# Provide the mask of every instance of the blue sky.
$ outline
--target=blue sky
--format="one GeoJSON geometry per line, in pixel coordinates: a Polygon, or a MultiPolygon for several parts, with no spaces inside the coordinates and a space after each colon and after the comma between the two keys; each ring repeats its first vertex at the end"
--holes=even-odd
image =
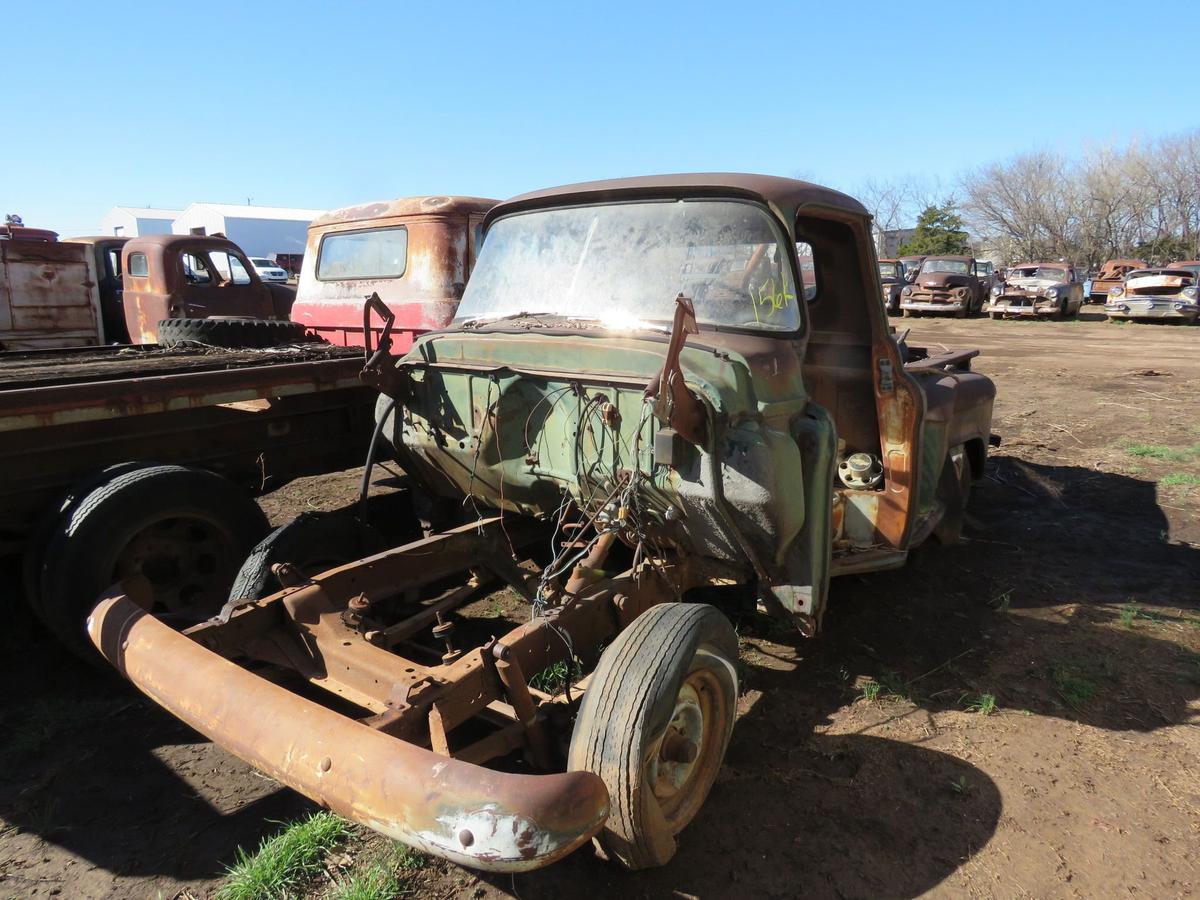
{"type": "MultiPolygon", "coordinates": [[[[867,179],[919,175],[952,181],[962,170],[1031,149],[1081,152],[1088,144],[1158,136],[1200,126],[1200,82],[1193,54],[1153,52],[1140,58],[1119,36],[1131,8],[1113,2],[885,4],[869,2],[773,3],[358,3],[235,3],[7,4],[0,20],[0,51],[6,81],[0,145],[0,212],[19,212],[27,223],[71,233],[92,232],[111,205],[181,207],[196,200],[321,208],[413,194],[456,193],[506,197],[533,188],[596,178],[665,172],[731,170],[796,175],[850,190],[867,179]]],[[[1197,23],[1195,0],[1140,6],[1135,15],[1164,40],[1157,23],[1197,23]]]]}

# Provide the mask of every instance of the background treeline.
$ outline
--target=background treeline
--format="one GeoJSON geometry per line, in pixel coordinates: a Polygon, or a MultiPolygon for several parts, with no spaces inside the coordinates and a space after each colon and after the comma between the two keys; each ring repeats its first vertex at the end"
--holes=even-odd
{"type": "Polygon", "coordinates": [[[1005,262],[1065,258],[1081,266],[1096,267],[1108,258],[1133,257],[1155,264],[1183,258],[1200,259],[1200,134],[1200,129],[1152,141],[1091,149],[1078,158],[1047,151],[1023,154],[966,172],[952,185],[915,177],[888,181],[871,180],[849,191],[872,211],[878,233],[914,226],[922,212],[934,207],[959,215],[971,235],[973,251],[1005,262]]]}

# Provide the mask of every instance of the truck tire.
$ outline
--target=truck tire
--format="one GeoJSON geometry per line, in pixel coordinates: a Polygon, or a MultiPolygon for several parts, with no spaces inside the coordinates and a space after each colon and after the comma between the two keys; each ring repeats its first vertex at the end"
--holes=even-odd
{"type": "Polygon", "coordinates": [[[695,817],[715,781],[732,733],[738,695],[737,638],[727,618],[713,606],[694,603],[666,603],[651,607],[622,632],[603,653],[582,702],[570,743],[568,770],[593,772],[603,780],[610,794],[610,815],[597,840],[608,854],[632,869],[664,865],[676,851],[675,836],[695,817]]]}
{"type": "Polygon", "coordinates": [[[22,561],[22,586],[27,605],[37,613],[47,545],[53,537],[64,517],[87,495],[97,488],[123,473],[154,465],[149,462],[130,461],[113,465],[82,479],[69,490],[54,507],[47,509],[33,527],[22,561]]]}
{"type": "Polygon", "coordinates": [[[261,599],[279,591],[282,587],[271,568],[277,564],[287,562],[303,575],[311,576],[385,549],[383,537],[349,513],[316,513],[306,512],[270,533],[254,547],[241,566],[228,593],[229,602],[261,599]]]}
{"type": "Polygon", "coordinates": [[[304,324],[289,321],[228,317],[212,317],[208,318],[173,318],[161,320],[158,324],[158,345],[168,348],[190,343],[233,349],[244,348],[256,349],[309,341],[304,324]]]}
{"type": "Polygon", "coordinates": [[[43,622],[71,650],[85,660],[100,661],[85,634],[86,617],[100,595],[114,583],[140,575],[149,581],[154,601],[152,612],[183,627],[209,618],[220,611],[240,562],[268,530],[268,521],[256,503],[233,484],[213,473],[174,465],[155,465],[121,473],[84,495],[62,518],[45,551],[40,595],[34,608],[43,622]]]}

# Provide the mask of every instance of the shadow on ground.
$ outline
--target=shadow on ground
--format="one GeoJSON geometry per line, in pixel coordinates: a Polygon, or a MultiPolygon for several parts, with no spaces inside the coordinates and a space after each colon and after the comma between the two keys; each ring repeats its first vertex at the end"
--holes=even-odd
{"type": "MultiPolygon", "coordinates": [[[[1155,634],[1155,620],[1125,629],[1115,622],[1131,598],[1168,623],[1195,614],[1200,552],[1169,541],[1153,483],[1084,468],[1045,466],[999,455],[978,487],[964,544],[920,551],[905,570],[837,581],[822,636],[812,642],[792,638],[758,618],[743,620],[746,698],[725,769],[700,818],[683,834],[677,858],[663,870],[630,874],[596,860],[586,849],[543,873],[487,879],[498,889],[519,891],[520,896],[667,895],[913,897],[940,883],[988,842],[1002,813],[999,790],[984,772],[946,752],[860,733],[831,735],[815,731],[859,697],[864,677],[895,688],[922,712],[961,708],[964,693],[991,691],[1002,709],[1026,710],[1115,730],[1149,730],[1187,720],[1187,704],[1200,696],[1200,666],[1155,634]]],[[[0,813],[12,827],[62,847],[106,871],[187,879],[212,877],[244,847],[312,805],[246,771],[111,676],[73,662],[31,627],[8,655],[15,666],[2,726],[20,739],[3,749],[0,813]],[[220,810],[200,797],[218,796],[220,810]]]]}

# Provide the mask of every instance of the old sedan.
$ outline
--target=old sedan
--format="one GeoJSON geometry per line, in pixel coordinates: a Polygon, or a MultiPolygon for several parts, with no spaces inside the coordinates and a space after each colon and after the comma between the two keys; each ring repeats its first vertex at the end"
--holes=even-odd
{"type": "Polygon", "coordinates": [[[1110,320],[1164,321],[1180,324],[1195,322],[1200,308],[1197,301],[1199,276],[1196,269],[1177,264],[1164,268],[1134,270],[1127,275],[1123,284],[1110,289],[1104,312],[1110,320]]]}
{"type": "Polygon", "coordinates": [[[1016,317],[1047,318],[1052,316],[1063,319],[1077,315],[1084,301],[1083,286],[1073,265],[1063,263],[1046,262],[1042,263],[1027,263],[1008,268],[1005,283],[994,286],[989,311],[991,318],[1016,317]]]}

